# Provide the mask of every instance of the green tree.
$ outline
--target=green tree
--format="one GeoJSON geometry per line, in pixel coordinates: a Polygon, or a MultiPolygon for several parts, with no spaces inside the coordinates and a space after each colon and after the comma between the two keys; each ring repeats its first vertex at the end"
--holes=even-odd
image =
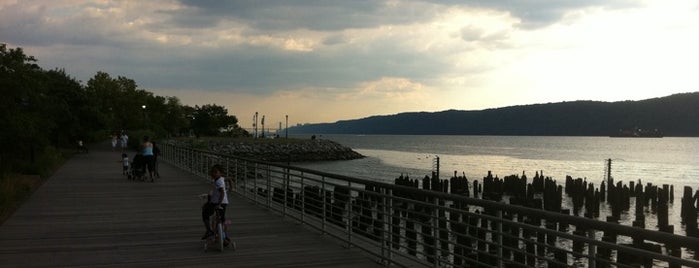
{"type": "Polygon", "coordinates": [[[41,131],[44,121],[39,110],[43,97],[37,90],[42,83],[41,78],[42,71],[36,63],[36,58],[25,55],[22,48],[8,49],[6,44],[0,44],[0,87],[3,91],[3,98],[0,98],[0,124],[4,130],[0,132],[0,145],[3,149],[0,158],[0,162],[3,166],[3,172],[22,160],[34,161],[35,148],[41,145],[36,142],[44,143],[49,137],[41,131]]]}
{"type": "Polygon", "coordinates": [[[199,135],[215,136],[220,135],[222,131],[236,125],[238,121],[236,117],[232,115],[228,115],[228,111],[224,107],[213,104],[208,104],[200,107],[195,105],[192,121],[192,129],[199,135]]]}
{"type": "Polygon", "coordinates": [[[180,100],[176,97],[166,97],[164,109],[163,122],[164,122],[163,128],[167,133],[172,134],[182,134],[185,129],[189,126],[189,120],[187,119],[186,108],[181,104],[180,100]]]}
{"type": "Polygon", "coordinates": [[[213,104],[192,107],[181,104],[179,98],[157,96],[150,92],[139,88],[134,80],[120,76],[115,78],[104,72],[98,72],[84,86],[61,69],[46,71],[39,67],[35,58],[24,54],[21,48],[8,48],[6,44],[0,44],[0,88],[4,94],[0,101],[0,145],[3,149],[0,153],[0,176],[9,171],[24,171],[34,166],[35,160],[42,157],[45,152],[56,152],[55,147],[74,146],[79,138],[87,142],[99,139],[106,139],[109,132],[121,130],[136,131],[162,137],[168,134],[188,132],[193,130],[199,135],[221,135],[222,131],[229,135],[243,135],[247,133],[237,125],[237,118],[229,114],[224,107],[213,104]]]}
{"type": "Polygon", "coordinates": [[[84,135],[88,130],[84,123],[93,121],[87,109],[90,105],[85,91],[78,81],[66,74],[64,70],[52,70],[44,73],[45,82],[40,89],[43,95],[48,96],[47,100],[42,105],[45,111],[41,113],[50,119],[51,124],[47,123],[46,127],[51,127],[50,131],[52,144],[59,146],[73,145],[78,137],[84,139],[84,135]]]}

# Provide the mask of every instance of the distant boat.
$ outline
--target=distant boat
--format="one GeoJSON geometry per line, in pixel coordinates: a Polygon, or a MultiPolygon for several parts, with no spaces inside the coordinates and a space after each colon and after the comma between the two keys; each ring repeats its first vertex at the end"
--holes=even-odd
{"type": "Polygon", "coordinates": [[[621,129],[615,134],[609,136],[612,137],[620,137],[641,138],[661,138],[664,136],[662,132],[658,129],[647,130],[639,128],[634,128],[636,129],[621,129]]]}

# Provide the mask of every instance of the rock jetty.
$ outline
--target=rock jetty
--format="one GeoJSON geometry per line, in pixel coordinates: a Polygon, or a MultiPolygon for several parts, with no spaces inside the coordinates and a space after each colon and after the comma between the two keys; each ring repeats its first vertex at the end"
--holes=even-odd
{"type": "Polygon", "coordinates": [[[195,147],[206,147],[208,151],[245,158],[273,162],[299,162],[318,161],[347,160],[363,158],[364,156],[354,151],[350,148],[330,140],[320,139],[271,139],[267,140],[263,139],[233,139],[231,140],[212,140],[206,141],[202,145],[195,147]]]}

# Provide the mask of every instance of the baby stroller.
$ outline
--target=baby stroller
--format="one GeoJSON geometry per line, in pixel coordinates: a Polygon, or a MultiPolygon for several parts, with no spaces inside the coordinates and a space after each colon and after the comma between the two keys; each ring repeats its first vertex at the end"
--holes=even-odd
{"type": "Polygon", "coordinates": [[[146,162],[144,156],[140,154],[138,154],[134,156],[134,157],[129,169],[128,178],[130,180],[137,180],[144,181],[146,177],[146,162]]]}

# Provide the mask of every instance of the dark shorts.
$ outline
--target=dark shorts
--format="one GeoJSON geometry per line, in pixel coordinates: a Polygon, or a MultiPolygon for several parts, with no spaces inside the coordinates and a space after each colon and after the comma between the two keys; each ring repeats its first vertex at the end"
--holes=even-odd
{"type": "Polygon", "coordinates": [[[144,160],[147,168],[149,172],[154,172],[155,170],[155,157],[152,155],[144,155],[144,160]]]}
{"type": "MultiPolygon", "coordinates": [[[[217,204],[206,202],[202,208],[202,216],[205,221],[212,215],[214,214],[215,209],[217,206],[217,204]]],[[[226,204],[222,204],[222,210],[219,211],[220,214],[222,219],[225,219],[225,216],[226,204]]]]}

